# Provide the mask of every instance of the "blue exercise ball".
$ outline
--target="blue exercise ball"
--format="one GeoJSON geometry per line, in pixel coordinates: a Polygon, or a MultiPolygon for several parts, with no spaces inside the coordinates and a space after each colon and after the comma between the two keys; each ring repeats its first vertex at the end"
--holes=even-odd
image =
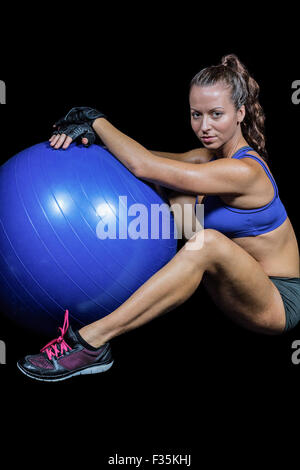
{"type": "Polygon", "coordinates": [[[167,204],[150,185],[135,177],[122,163],[103,147],[94,144],[88,148],[74,143],[66,150],[54,150],[47,141],[33,146],[17,154],[0,167],[0,310],[21,327],[40,334],[53,335],[63,320],[64,312],[68,308],[72,326],[79,328],[107,315],[123,303],[130,295],[174,256],[177,249],[177,239],[173,217],[167,204]]]}

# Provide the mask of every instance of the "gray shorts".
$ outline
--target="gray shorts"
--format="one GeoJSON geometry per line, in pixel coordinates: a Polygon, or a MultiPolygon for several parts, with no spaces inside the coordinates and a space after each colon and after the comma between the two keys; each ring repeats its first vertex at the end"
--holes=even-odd
{"type": "Polygon", "coordinates": [[[284,277],[268,276],[273,283],[278,289],[282,297],[285,309],[286,319],[286,323],[284,331],[285,333],[295,327],[300,320],[300,278],[292,278],[284,277]]]}

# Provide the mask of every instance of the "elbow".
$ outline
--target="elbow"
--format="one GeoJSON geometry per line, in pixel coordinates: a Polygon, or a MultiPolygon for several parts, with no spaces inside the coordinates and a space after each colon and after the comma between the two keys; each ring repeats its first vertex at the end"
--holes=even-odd
{"type": "Polygon", "coordinates": [[[145,173],[140,165],[138,165],[134,166],[134,167],[130,169],[133,174],[138,178],[141,179],[145,176],[145,173]]]}
{"type": "Polygon", "coordinates": [[[153,178],[158,169],[157,169],[156,165],[156,161],[150,158],[145,159],[141,158],[136,162],[132,165],[132,169],[131,170],[136,177],[140,179],[144,179],[153,178]]]}

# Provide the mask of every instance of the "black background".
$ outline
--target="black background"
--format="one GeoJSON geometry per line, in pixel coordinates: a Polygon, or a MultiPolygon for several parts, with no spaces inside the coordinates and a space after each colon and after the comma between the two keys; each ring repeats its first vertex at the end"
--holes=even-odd
{"type": "MultiPolygon", "coordinates": [[[[224,464],[255,462],[257,454],[264,451],[268,459],[279,454],[285,431],[296,420],[300,367],[291,362],[293,340],[300,339],[300,326],[282,337],[269,337],[248,332],[235,325],[220,312],[201,287],[183,306],[143,327],[113,340],[114,366],[107,374],[75,378],[56,384],[33,382],[18,372],[15,365],[18,358],[37,351],[47,339],[29,336],[1,317],[0,338],[7,344],[7,365],[0,365],[0,376],[2,396],[1,416],[10,415],[5,425],[6,440],[14,442],[22,454],[35,461],[38,446],[48,463],[56,463],[58,449],[64,449],[66,436],[70,439],[67,454],[92,453],[95,464],[102,468],[112,454],[149,456],[153,453],[190,453],[196,469],[208,458],[212,466],[220,456],[224,464]],[[273,430],[275,436],[267,442],[273,430]]],[[[298,239],[300,235],[298,212],[298,175],[300,106],[292,104],[292,82],[300,77],[295,28],[289,19],[288,32],[282,33],[284,18],[275,25],[270,18],[260,19],[257,9],[251,22],[242,15],[235,19],[229,12],[217,24],[213,20],[214,11],[189,11],[188,20],[180,19],[181,11],[177,9],[178,18],[174,22],[173,9],[163,19],[158,9],[153,19],[148,18],[149,6],[144,11],[134,10],[130,21],[118,10],[118,25],[115,14],[91,20],[93,10],[80,13],[70,27],[66,11],[62,17],[58,10],[41,12],[43,20],[30,27],[18,28],[18,42],[12,42],[12,32],[7,36],[2,58],[0,78],[7,85],[7,104],[0,107],[1,137],[1,164],[23,149],[49,138],[52,123],[72,106],[88,105],[102,110],[117,127],[149,149],[176,152],[185,151],[200,146],[189,125],[188,90],[190,80],[202,67],[219,63],[224,54],[235,52],[261,86],[260,100],[266,114],[266,136],[271,168],[298,239]]],[[[17,456],[10,452],[10,461],[17,456]]]]}

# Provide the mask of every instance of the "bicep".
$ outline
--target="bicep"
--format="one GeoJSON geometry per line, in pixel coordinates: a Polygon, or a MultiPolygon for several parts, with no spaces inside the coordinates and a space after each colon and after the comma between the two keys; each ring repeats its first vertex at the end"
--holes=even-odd
{"type": "Polygon", "coordinates": [[[239,160],[231,159],[221,159],[199,165],[194,163],[174,161],[169,160],[158,157],[154,157],[144,169],[138,177],[178,191],[194,194],[203,194],[207,195],[218,194],[222,195],[231,194],[245,194],[255,179],[255,172],[252,167],[239,160]]]}

